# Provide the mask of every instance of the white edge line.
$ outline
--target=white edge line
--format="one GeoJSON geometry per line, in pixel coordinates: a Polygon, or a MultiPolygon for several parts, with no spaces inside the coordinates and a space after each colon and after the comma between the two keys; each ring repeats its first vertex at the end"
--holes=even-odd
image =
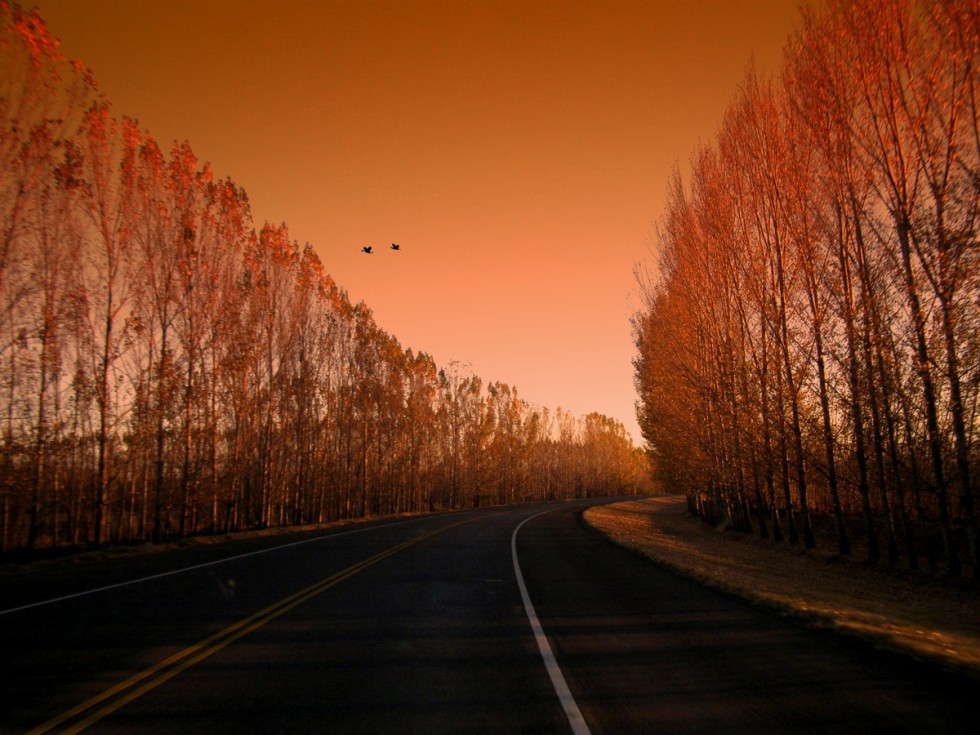
{"type": "Polygon", "coordinates": [[[518,559],[516,543],[518,533],[523,525],[529,521],[557,509],[551,509],[527,518],[516,527],[511,537],[511,547],[514,570],[525,609],[528,618],[543,661],[557,695],[564,710],[574,735],[590,735],[590,731],[578,706],[568,686],[537,616],[526,587],[518,559]]]}
{"type": "Polygon", "coordinates": [[[331,539],[381,528],[389,528],[421,520],[421,518],[414,518],[388,524],[377,525],[324,535],[254,551],[144,577],[125,581],[36,602],[0,611],[0,616],[14,613],[76,598],[179,574],[240,559],[313,542],[331,539]]]}

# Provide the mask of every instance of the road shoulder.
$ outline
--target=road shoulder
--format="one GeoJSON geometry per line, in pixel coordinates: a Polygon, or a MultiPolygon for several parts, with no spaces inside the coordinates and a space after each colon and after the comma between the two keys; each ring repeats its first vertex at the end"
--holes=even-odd
{"type": "Polygon", "coordinates": [[[862,639],[878,647],[941,665],[946,670],[980,679],[980,598],[975,592],[938,580],[888,570],[825,553],[805,551],[785,544],[776,544],[733,532],[717,532],[687,513],[683,496],[665,496],[592,507],[583,514],[586,522],[614,542],[684,576],[810,626],[831,629],[862,639]]]}

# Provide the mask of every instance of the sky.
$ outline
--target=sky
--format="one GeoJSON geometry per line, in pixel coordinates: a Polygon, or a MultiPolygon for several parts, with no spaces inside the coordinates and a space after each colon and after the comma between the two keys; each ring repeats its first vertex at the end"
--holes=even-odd
{"type": "Polygon", "coordinates": [[[650,246],[673,168],[685,169],[698,144],[711,142],[751,58],[762,73],[779,70],[783,49],[800,16],[795,0],[226,0],[40,0],[34,3],[69,57],[80,59],[93,71],[115,114],[137,118],[165,150],[176,141],[189,141],[198,158],[248,191],[255,224],[286,222],[294,240],[313,245],[328,271],[354,302],[366,301],[378,324],[407,348],[430,354],[442,368],[456,361],[486,381],[508,382],[529,403],[582,415],[595,411],[621,421],[638,443],[641,439],[635,416],[630,317],[641,304],[633,270],[650,259],[650,246]]]}

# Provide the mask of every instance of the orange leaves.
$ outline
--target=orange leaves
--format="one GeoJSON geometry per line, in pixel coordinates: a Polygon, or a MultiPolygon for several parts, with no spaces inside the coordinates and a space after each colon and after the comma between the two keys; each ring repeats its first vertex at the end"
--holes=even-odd
{"type": "Polygon", "coordinates": [[[57,50],[60,42],[49,34],[48,30],[37,9],[36,8],[24,13],[16,3],[11,6],[10,2],[0,3],[0,13],[4,16],[12,14],[12,28],[18,35],[21,42],[35,58],[35,63],[40,64],[39,57],[45,56],[58,60],[65,58],[57,50]]]}
{"type": "Polygon", "coordinates": [[[675,175],[658,232],[660,282],[646,285],[644,311],[635,319],[641,423],[669,475],[698,492],[710,492],[735,506],[745,502],[748,487],[767,481],[770,505],[807,510],[809,484],[815,506],[841,515],[841,505],[861,508],[870,525],[875,515],[906,512],[910,493],[940,520],[951,571],[956,569],[957,552],[947,522],[958,511],[968,537],[977,535],[971,460],[976,451],[962,407],[980,395],[974,382],[964,400],[965,374],[978,368],[976,260],[967,253],[976,238],[980,194],[976,174],[980,151],[977,108],[979,15],[971,1],[829,0],[818,9],[804,9],[802,30],[791,39],[781,79],[763,80],[751,71],[727,110],[715,151],[700,151],[693,159],[688,193],[675,175]],[[910,486],[898,468],[918,467],[910,486]],[[880,509],[869,498],[869,486],[876,482],[880,509]],[[778,480],[786,495],[778,500],[771,489],[778,480]],[[883,424],[893,433],[889,448],[882,437],[883,424]]]}

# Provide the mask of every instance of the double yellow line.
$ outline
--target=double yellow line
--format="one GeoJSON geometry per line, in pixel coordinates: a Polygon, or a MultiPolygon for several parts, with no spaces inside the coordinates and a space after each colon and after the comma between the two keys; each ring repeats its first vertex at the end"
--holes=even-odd
{"type": "Polygon", "coordinates": [[[80,732],[120,708],[178,675],[189,668],[292,609],[388,557],[443,532],[467,523],[471,518],[412,538],[342,570],[296,593],[285,598],[194,645],[179,652],[29,731],[27,735],[41,735],[67,723],[71,723],[59,732],[63,735],[80,732]]]}

